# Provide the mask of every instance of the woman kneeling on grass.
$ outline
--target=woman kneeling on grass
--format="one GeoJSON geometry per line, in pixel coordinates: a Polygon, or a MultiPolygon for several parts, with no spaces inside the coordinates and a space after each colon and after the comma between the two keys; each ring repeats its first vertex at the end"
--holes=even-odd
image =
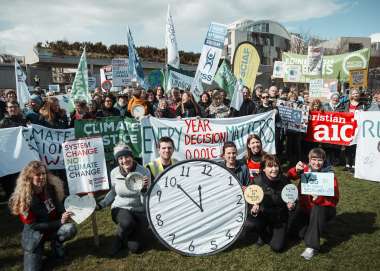
{"type": "Polygon", "coordinates": [[[103,200],[98,203],[98,209],[111,205],[111,213],[112,219],[117,226],[116,237],[110,252],[110,256],[115,256],[123,247],[123,243],[127,240],[128,248],[132,253],[136,253],[140,249],[141,245],[135,236],[138,229],[148,225],[145,214],[145,207],[143,203],[144,196],[150,182],[150,171],[137,163],[134,159],[133,154],[127,145],[123,143],[120,143],[114,147],[114,156],[119,165],[111,171],[111,189],[107,194],[103,200]],[[140,191],[134,190],[126,185],[126,180],[129,173],[138,171],[143,177],[143,187],[140,191]]]}
{"type": "MultiPolygon", "coordinates": [[[[325,230],[327,222],[334,218],[336,214],[336,206],[339,200],[339,195],[338,182],[336,176],[334,178],[334,196],[322,196],[300,195],[299,198],[299,202],[295,211],[292,215],[289,222],[289,231],[292,236],[297,236],[304,239],[306,248],[301,255],[303,257],[307,260],[309,260],[317,253],[320,248],[320,235],[325,230]]],[[[320,148],[315,148],[310,151],[308,156],[309,160],[309,164],[307,165],[300,161],[296,165],[287,172],[290,179],[299,179],[301,174],[309,172],[330,172],[332,171],[331,167],[324,167],[326,156],[325,151],[320,148]]],[[[299,191],[301,191],[300,187],[301,181],[299,184],[299,191]]]]}
{"type": "Polygon", "coordinates": [[[285,245],[287,227],[288,217],[288,212],[294,208],[294,203],[285,203],[281,197],[282,188],[289,183],[287,178],[281,174],[279,161],[276,156],[267,154],[262,157],[260,174],[255,179],[255,184],[259,186],[263,189],[264,195],[263,201],[259,204],[251,206],[251,215],[248,216],[247,227],[250,230],[255,230],[258,234],[258,238],[257,245],[261,246],[265,243],[268,243],[273,251],[277,252],[281,252],[285,245]]]}
{"type": "Polygon", "coordinates": [[[64,198],[64,192],[62,182],[59,178],[51,174],[43,163],[39,161],[32,161],[22,170],[17,180],[16,188],[9,201],[10,209],[13,215],[18,215],[24,225],[21,242],[24,252],[24,270],[42,270],[42,260],[44,245],[45,241],[51,241],[51,246],[54,256],[58,259],[64,258],[63,242],[74,237],[76,233],[76,229],[75,225],[69,222],[71,216],[71,212],[65,212],[62,202],[64,198]]]}

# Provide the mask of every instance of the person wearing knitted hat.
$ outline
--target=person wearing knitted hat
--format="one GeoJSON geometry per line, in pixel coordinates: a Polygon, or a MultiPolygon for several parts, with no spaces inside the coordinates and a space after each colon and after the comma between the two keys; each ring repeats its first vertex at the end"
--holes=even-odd
{"type": "Polygon", "coordinates": [[[144,201],[145,194],[150,184],[151,175],[149,171],[135,161],[132,151],[125,143],[119,142],[114,148],[114,156],[118,166],[111,171],[111,189],[107,194],[104,199],[97,204],[97,209],[101,209],[107,206],[111,205],[111,213],[112,219],[117,226],[116,237],[110,251],[110,256],[116,256],[123,247],[125,242],[127,242],[129,251],[133,253],[137,252],[141,247],[137,234],[137,230],[147,226],[144,201]]]}
{"type": "Polygon", "coordinates": [[[35,94],[31,95],[31,96],[27,105],[24,109],[24,113],[26,120],[33,124],[41,124],[39,111],[43,104],[43,100],[42,99],[39,95],[35,94]]]}

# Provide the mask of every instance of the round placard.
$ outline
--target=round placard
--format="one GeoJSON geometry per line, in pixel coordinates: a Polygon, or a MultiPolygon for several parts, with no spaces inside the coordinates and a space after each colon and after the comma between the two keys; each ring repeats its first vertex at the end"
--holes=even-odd
{"type": "Polygon", "coordinates": [[[131,112],[132,116],[137,119],[138,119],[142,118],[145,114],[145,107],[142,105],[136,105],[132,107],[131,112]]]}
{"type": "Polygon", "coordinates": [[[125,180],[126,187],[130,190],[133,191],[141,191],[144,185],[143,179],[143,175],[141,173],[137,172],[132,172],[128,174],[125,180]]]}
{"type": "Polygon", "coordinates": [[[257,185],[250,185],[245,189],[244,194],[245,200],[250,204],[258,204],[262,202],[264,195],[264,193],[261,187],[257,185]]]}
{"type": "Polygon", "coordinates": [[[296,185],[292,184],[287,184],[289,185],[284,186],[281,193],[282,200],[287,203],[294,203],[298,198],[298,190],[296,185]]]}

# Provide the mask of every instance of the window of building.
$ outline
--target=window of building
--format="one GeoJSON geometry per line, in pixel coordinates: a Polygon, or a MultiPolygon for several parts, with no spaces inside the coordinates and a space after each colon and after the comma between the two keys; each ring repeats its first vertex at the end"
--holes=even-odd
{"type": "Polygon", "coordinates": [[[348,48],[349,52],[357,51],[358,50],[363,49],[363,44],[361,43],[349,43],[348,48]]]}

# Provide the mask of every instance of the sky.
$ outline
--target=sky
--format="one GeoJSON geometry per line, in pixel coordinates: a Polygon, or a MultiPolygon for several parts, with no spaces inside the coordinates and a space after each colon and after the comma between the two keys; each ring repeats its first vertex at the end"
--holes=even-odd
{"type": "Polygon", "coordinates": [[[28,1],[22,0],[0,0],[0,53],[8,53],[18,55],[25,55],[38,42],[61,40],[101,42],[107,45],[114,44],[127,44],[127,27],[130,26],[136,46],[164,47],[165,27],[167,8],[169,3],[174,22],[179,50],[200,52],[210,21],[228,24],[243,18],[254,20],[269,19],[282,23],[290,32],[307,33],[325,39],[330,39],[342,36],[357,36],[372,37],[380,42],[380,24],[375,15],[380,9],[380,1],[360,0],[288,0],[284,1],[270,0],[174,0],[167,1],[155,0],[132,1],[128,0],[57,0],[53,1],[41,0],[28,1]]]}

